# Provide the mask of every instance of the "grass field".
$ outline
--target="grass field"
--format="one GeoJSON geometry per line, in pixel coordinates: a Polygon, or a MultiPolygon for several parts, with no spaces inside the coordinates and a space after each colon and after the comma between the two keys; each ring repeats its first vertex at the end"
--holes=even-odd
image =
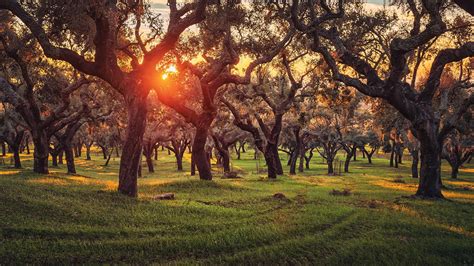
{"type": "MultiPolygon", "coordinates": [[[[191,264],[393,264],[474,265],[474,164],[460,170],[459,180],[450,180],[448,166],[443,164],[444,194],[448,199],[439,201],[419,200],[403,197],[415,193],[417,180],[410,178],[408,160],[399,169],[389,168],[387,159],[377,158],[371,166],[362,157],[351,164],[351,173],[340,176],[327,176],[320,158],[313,159],[310,170],[295,176],[282,176],[274,181],[265,180],[265,174],[256,174],[256,161],[250,159],[253,154],[245,153],[242,160],[233,160],[234,169],[242,172],[243,179],[221,179],[221,170],[216,168],[215,181],[201,181],[185,172],[176,172],[173,158],[161,150],[154,174],[146,174],[139,181],[139,196],[136,200],[116,193],[118,165],[118,159],[114,158],[108,167],[103,166],[104,160],[97,156],[91,161],[77,159],[78,175],[65,175],[65,166],[52,169],[49,175],[38,175],[31,172],[31,156],[22,157],[26,169],[18,170],[0,165],[0,264],[120,263],[191,264]],[[176,200],[156,201],[152,197],[163,192],[175,192],[176,200]],[[330,196],[332,189],[351,188],[352,196],[330,196]],[[278,192],[284,193],[287,199],[276,199],[271,196],[278,192]]],[[[189,169],[189,155],[186,154],[185,169],[189,169]]]]}

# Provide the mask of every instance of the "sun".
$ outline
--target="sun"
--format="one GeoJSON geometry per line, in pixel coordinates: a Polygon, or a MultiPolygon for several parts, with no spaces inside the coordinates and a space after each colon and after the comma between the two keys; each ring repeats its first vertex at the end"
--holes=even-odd
{"type": "Polygon", "coordinates": [[[176,66],[174,65],[170,65],[164,72],[162,75],[162,79],[165,80],[169,77],[170,74],[176,74],[178,72],[176,66]]]}

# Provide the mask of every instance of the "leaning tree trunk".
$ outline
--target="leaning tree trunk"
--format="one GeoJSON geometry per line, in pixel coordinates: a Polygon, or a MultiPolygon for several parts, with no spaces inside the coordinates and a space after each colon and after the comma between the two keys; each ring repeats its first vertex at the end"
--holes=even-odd
{"type": "Polygon", "coordinates": [[[119,172],[119,182],[118,191],[123,194],[134,197],[137,197],[137,184],[138,172],[142,150],[143,137],[146,127],[147,105],[147,95],[129,95],[125,97],[127,105],[128,117],[128,125],[126,131],[125,141],[123,146],[119,172]]]}
{"type": "Polygon", "coordinates": [[[42,131],[38,131],[40,132],[32,132],[33,136],[34,150],[34,162],[33,171],[37,173],[44,174],[49,174],[48,167],[49,145],[49,139],[46,133],[42,131]]]}
{"type": "Polygon", "coordinates": [[[271,144],[270,147],[272,148],[272,152],[274,157],[274,162],[277,173],[277,175],[283,175],[283,169],[279,154],[278,149],[278,138],[275,142],[275,144],[271,144]]]}
{"type": "Polygon", "coordinates": [[[199,172],[200,180],[212,180],[212,175],[210,165],[208,161],[208,156],[205,149],[205,145],[207,140],[208,134],[209,125],[206,122],[196,127],[196,131],[192,148],[192,155],[195,164],[199,172]]]}
{"type": "Polygon", "coordinates": [[[146,163],[148,168],[148,172],[150,173],[154,173],[154,167],[152,157],[152,152],[148,153],[146,153],[146,163]]]}
{"type": "Polygon", "coordinates": [[[310,169],[310,162],[313,156],[313,149],[312,147],[309,151],[309,156],[305,157],[305,167],[306,169],[310,169]]]}
{"type": "Polygon", "coordinates": [[[350,153],[348,153],[347,152],[346,157],[344,164],[344,172],[347,173],[349,172],[349,169],[350,161],[352,157],[350,153]]]}
{"type": "Polygon", "coordinates": [[[438,140],[439,135],[438,132],[438,127],[435,123],[428,120],[417,128],[417,137],[420,142],[421,160],[420,176],[418,189],[416,195],[418,196],[430,198],[443,198],[441,191],[442,186],[441,179],[441,146],[438,140]]]}
{"type": "Polygon", "coordinates": [[[75,156],[74,152],[73,147],[70,143],[64,145],[64,150],[66,159],[67,169],[67,173],[70,174],[76,174],[76,172],[74,160],[75,156]]]}
{"type": "Polygon", "coordinates": [[[102,153],[104,161],[105,160],[107,159],[108,155],[108,150],[106,146],[102,146],[102,145],[100,146],[102,153]]]}

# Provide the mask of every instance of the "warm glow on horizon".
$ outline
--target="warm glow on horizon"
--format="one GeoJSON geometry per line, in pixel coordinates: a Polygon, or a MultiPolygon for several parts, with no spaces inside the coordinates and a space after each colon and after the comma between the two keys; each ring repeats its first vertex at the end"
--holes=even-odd
{"type": "Polygon", "coordinates": [[[176,66],[172,65],[170,65],[164,72],[162,75],[162,79],[165,80],[167,79],[170,74],[174,74],[178,72],[176,66]]]}

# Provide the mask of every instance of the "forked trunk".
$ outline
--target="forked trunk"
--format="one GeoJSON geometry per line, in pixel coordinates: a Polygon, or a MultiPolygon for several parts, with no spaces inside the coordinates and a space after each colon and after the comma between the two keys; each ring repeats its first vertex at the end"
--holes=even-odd
{"type": "Polygon", "coordinates": [[[134,197],[137,197],[137,183],[138,171],[142,149],[143,137],[146,127],[147,105],[146,99],[147,95],[130,95],[126,98],[128,114],[128,126],[126,130],[126,136],[122,151],[122,156],[120,162],[118,191],[123,194],[134,197]]]}

